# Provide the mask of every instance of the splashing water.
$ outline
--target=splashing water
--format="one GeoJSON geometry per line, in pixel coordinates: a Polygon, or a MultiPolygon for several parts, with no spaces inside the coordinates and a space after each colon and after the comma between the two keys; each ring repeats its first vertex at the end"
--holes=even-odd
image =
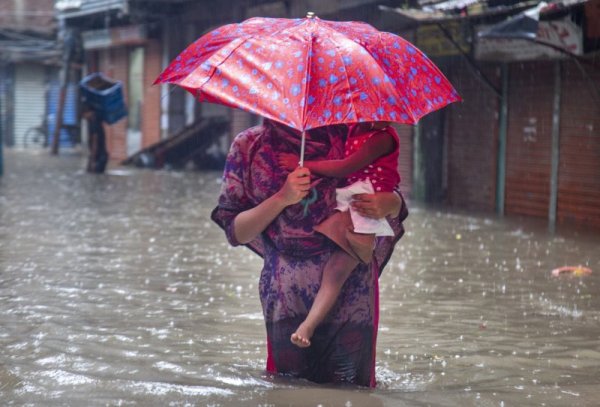
{"type": "Polygon", "coordinates": [[[381,307],[377,370],[378,388],[373,390],[314,385],[305,381],[270,376],[264,373],[265,333],[257,291],[261,260],[245,248],[230,248],[220,230],[208,219],[220,187],[220,173],[157,172],[118,168],[100,176],[83,173],[83,158],[76,155],[56,157],[8,151],[5,176],[0,182],[0,401],[2,405],[134,405],[153,406],[215,405],[224,406],[292,405],[388,406],[407,405],[594,405],[600,383],[600,304],[597,275],[560,278],[550,276],[553,268],[576,263],[600,271],[599,236],[570,233],[549,236],[543,223],[434,211],[412,205],[406,233],[380,279],[381,307]]]}

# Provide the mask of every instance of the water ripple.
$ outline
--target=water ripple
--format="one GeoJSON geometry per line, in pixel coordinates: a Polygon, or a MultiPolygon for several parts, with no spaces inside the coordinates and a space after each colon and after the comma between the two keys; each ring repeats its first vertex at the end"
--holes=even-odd
{"type": "Polygon", "coordinates": [[[81,171],[83,160],[79,155],[56,157],[8,151],[6,175],[0,184],[0,404],[9,406],[116,405],[162,406],[207,405],[232,406],[285,405],[301,401],[308,405],[376,406],[407,405],[594,405],[600,383],[600,354],[597,343],[600,333],[600,298],[597,294],[600,269],[599,237],[578,232],[549,235],[543,223],[433,210],[412,205],[406,233],[380,279],[381,309],[376,374],[379,385],[376,390],[338,388],[267,375],[265,370],[265,330],[258,295],[259,258],[246,249],[229,247],[221,231],[208,220],[220,187],[220,173],[177,173],[114,169],[104,176],[92,176],[81,171]],[[554,267],[578,263],[594,269],[593,276],[555,279],[549,274],[554,267]]]}

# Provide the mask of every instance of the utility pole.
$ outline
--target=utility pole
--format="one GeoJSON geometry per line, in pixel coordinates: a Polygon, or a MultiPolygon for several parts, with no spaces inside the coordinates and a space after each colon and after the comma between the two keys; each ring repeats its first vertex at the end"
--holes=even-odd
{"type": "Polygon", "coordinates": [[[65,27],[64,19],[60,19],[59,38],[62,37],[63,51],[63,59],[60,77],[60,84],[59,99],[57,107],[51,150],[52,155],[57,155],[59,151],[59,140],[63,122],[63,114],[66,95],[70,74],[71,66],[71,61],[75,43],[75,38],[73,30],[65,27]]]}

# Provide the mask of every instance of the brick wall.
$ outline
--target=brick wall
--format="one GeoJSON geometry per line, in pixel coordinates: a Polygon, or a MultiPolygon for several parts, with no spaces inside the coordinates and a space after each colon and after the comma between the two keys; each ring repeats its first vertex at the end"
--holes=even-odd
{"type": "Polygon", "coordinates": [[[141,129],[142,133],[142,149],[160,141],[160,104],[161,90],[159,85],[155,86],[152,84],[161,71],[161,43],[157,40],[150,40],[146,45],[145,50],[144,73],[144,88],[141,129]]]}
{"type": "Polygon", "coordinates": [[[0,27],[17,31],[34,32],[47,35],[53,34],[56,28],[56,23],[54,19],[54,0],[0,0],[0,27]]]}
{"type": "MultiPolygon", "coordinates": [[[[447,118],[447,202],[453,206],[488,211],[493,211],[495,206],[496,193],[498,116],[499,108],[499,101],[494,92],[477,78],[474,72],[462,58],[453,60],[448,74],[448,78],[463,98],[463,102],[455,103],[446,108],[447,118]]],[[[485,76],[499,85],[500,77],[498,70],[491,66],[483,65],[485,76]]]]}
{"type": "Polygon", "coordinates": [[[600,61],[596,60],[594,65],[583,64],[584,68],[596,86],[596,92],[590,82],[572,62],[562,62],[561,112],[560,127],[560,151],[557,212],[557,220],[559,224],[571,224],[575,223],[600,229],[600,93],[600,61]]]}
{"type": "Polygon", "coordinates": [[[524,62],[510,64],[506,172],[506,186],[505,213],[542,217],[548,217],[550,186],[552,110],[554,88],[554,77],[553,62],[524,62]]]}
{"type": "MultiPolygon", "coordinates": [[[[520,215],[548,218],[550,198],[553,100],[554,96],[554,61],[509,63],[509,87],[506,168],[505,211],[506,215],[520,215]]],[[[600,117],[600,95],[594,88],[600,89],[600,62],[596,61],[583,65],[589,76],[589,80],[571,61],[562,61],[562,71],[559,163],[557,209],[558,224],[581,225],[600,230],[600,117]]],[[[464,102],[448,106],[448,201],[452,206],[493,211],[495,204],[499,101],[493,93],[477,80],[462,62],[456,61],[453,65],[449,77],[463,98],[464,102]]],[[[483,68],[486,75],[500,85],[499,68],[491,65],[483,68]]]]}
{"type": "MultiPolygon", "coordinates": [[[[127,96],[128,86],[128,54],[126,48],[112,48],[99,51],[99,70],[109,77],[123,82],[123,95],[126,101],[128,100],[127,96]]],[[[111,160],[120,161],[127,157],[127,117],[110,126],[105,125],[105,129],[107,137],[107,146],[111,160]]]]}
{"type": "MultiPolygon", "coordinates": [[[[160,87],[151,85],[161,71],[161,46],[159,40],[149,40],[145,47],[144,76],[144,88],[141,129],[142,135],[142,147],[146,147],[160,140],[160,87]]],[[[124,99],[128,101],[128,85],[129,47],[120,47],[98,51],[99,61],[98,69],[109,77],[123,82],[124,99]]],[[[120,161],[127,158],[127,117],[110,126],[105,125],[107,137],[107,145],[111,160],[120,161]]]]}

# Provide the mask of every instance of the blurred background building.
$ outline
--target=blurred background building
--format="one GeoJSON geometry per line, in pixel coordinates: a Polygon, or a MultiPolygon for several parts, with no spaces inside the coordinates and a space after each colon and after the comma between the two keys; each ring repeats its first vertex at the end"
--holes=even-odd
{"type": "Polygon", "coordinates": [[[47,125],[47,116],[56,105],[56,100],[50,100],[51,93],[56,91],[58,76],[60,70],[62,50],[57,42],[58,25],[55,15],[53,0],[6,1],[1,0],[0,8],[0,116],[5,145],[19,147],[43,143],[44,139],[40,134],[42,127],[47,125]]]}
{"type": "Polygon", "coordinates": [[[402,189],[415,200],[465,209],[546,218],[551,227],[561,223],[600,228],[600,0],[568,0],[539,5],[537,1],[495,0],[288,0],[284,1],[262,0],[0,0],[0,121],[6,147],[33,148],[31,128],[42,128],[52,137],[58,104],[63,104],[63,127],[60,138],[63,147],[80,142],[76,84],[88,73],[99,72],[122,82],[129,116],[106,129],[111,159],[151,167],[221,168],[232,136],[261,120],[257,116],[221,106],[197,103],[191,95],[166,85],[152,86],[154,80],[173,58],[198,37],[219,25],[240,21],[255,16],[303,18],[311,10],[323,19],[366,21],[381,30],[394,32],[414,43],[433,59],[459,91],[464,101],[427,116],[417,127],[400,126],[402,189]],[[64,102],[58,96],[61,70],[69,72],[64,102]]]}

